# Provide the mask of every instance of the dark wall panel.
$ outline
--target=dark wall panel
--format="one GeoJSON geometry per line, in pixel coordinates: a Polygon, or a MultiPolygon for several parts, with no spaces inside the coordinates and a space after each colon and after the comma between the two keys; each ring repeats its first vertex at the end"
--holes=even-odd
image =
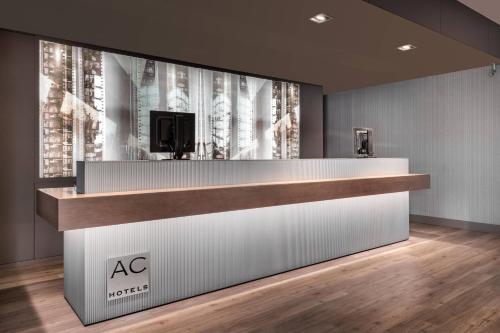
{"type": "Polygon", "coordinates": [[[35,125],[35,37],[0,30],[0,139],[2,143],[2,156],[0,164],[0,264],[5,263],[30,259],[34,258],[34,209],[35,145],[34,131],[35,125]]]}
{"type": "Polygon", "coordinates": [[[497,55],[497,57],[500,57],[500,25],[493,22],[490,23],[489,34],[489,53],[495,55],[497,55]]]}
{"type": "Polygon", "coordinates": [[[50,224],[38,216],[35,215],[35,259],[44,258],[54,256],[63,255],[63,233],[58,231],[50,224]]]}
{"type": "Polygon", "coordinates": [[[19,261],[52,256],[62,254],[62,234],[45,221],[35,216],[34,188],[45,187],[73,186],[75,179],[51,179],[37,180],[38,168],[38,135],[37,88],[37,67],[38,51],[36,37],[29,35],[0,30],[0,69],[2,74],[0,78],[0,139],[4,142],[0,167],[0,264],[19,261]]]}
{"type": "Polygon", "coordinates": [[[439,31],[441,27],[441,14],[439,9],[439,5],[436,9],[436,3],[439,4],[439,0],[417,0],[419,1],[411,0],[366,0],[368,2],[393,13],[396,13],[400,16],[424,26],[433,30],[439,31]]]}
{"type": "Polygon", "coordinates": [[[441,0],[441,33],[453,38],[478,49],[487,51],[489,49],[488,45],[489,39],[489,29],[490,21],[481,15],[456,0],[441,0]]]}
{"type": "Polygon", "coordinates": [[[323,158],[323,90],[322,86],[302,84],[300,88],[300,158],[323,158]]]}

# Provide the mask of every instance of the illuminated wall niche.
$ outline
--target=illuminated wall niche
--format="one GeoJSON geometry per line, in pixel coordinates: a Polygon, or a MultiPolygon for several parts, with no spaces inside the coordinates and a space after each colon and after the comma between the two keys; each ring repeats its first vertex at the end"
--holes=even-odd
{"type": "Polygon", "coordinates": [[[40,167],[39,174],[41,178],[75,176],[76,160],[154,160],[168,158],[168,154],[150,153],[149,148],[149,111],[160,110],[179,112],[191,112],[196,114],[196,152],[190,155],[190,159],[299,159],[300,84],[265,79],[162,62],[40,40],[40,75],[39,79],[40,117],[40,167]]]}

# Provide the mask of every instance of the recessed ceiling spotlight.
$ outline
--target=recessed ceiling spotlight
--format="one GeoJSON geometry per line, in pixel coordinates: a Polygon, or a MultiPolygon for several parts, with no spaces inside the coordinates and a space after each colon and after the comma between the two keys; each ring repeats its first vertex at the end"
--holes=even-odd
{"type": "Polygon", "coordinates": [[[309,20],[315,23],[319,24],[324,23],[331,20],[332,18],[332,17],[324,13],[320,13],[310,18],[309,20]]]}
{"type": "Polygon", "coordinates": [[[405,45],[404,45],[397,47],[398,50],[403,51],[403,52],[412,50],[416,48],[417,47],[411,44],[407,44],[405,45]]]}

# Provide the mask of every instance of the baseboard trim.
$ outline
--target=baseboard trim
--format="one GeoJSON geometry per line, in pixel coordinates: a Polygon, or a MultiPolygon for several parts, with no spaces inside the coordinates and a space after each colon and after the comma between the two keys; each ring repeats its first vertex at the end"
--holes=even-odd
{"type": "Polygon", "coordinates": [[[410,214],[410,220],[411,222],[442,226],[474,231],[489,233],[500,234],[500,225],[488,224],[484,223],[467,221],[435,217],[419,215],[410,214]]]}

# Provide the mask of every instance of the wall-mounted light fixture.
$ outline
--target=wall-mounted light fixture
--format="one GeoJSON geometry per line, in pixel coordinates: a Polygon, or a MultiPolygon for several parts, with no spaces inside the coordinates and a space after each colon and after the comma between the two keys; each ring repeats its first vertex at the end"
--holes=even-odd
{"type": "Polygon", "coordinates": [[[309,20],[315,23],[319,24],[324,23],[331,20],[332,18],[332,17],[324,13],[320,13],[310,18],[309,20]]]}
{"type": "Polygon", "coordinates": [[[491,67],[489,71],[489,76],[491,77],[495,76],[495,75],[497,72],[497,68],[496,63],[492,63],[491,67]]]}

